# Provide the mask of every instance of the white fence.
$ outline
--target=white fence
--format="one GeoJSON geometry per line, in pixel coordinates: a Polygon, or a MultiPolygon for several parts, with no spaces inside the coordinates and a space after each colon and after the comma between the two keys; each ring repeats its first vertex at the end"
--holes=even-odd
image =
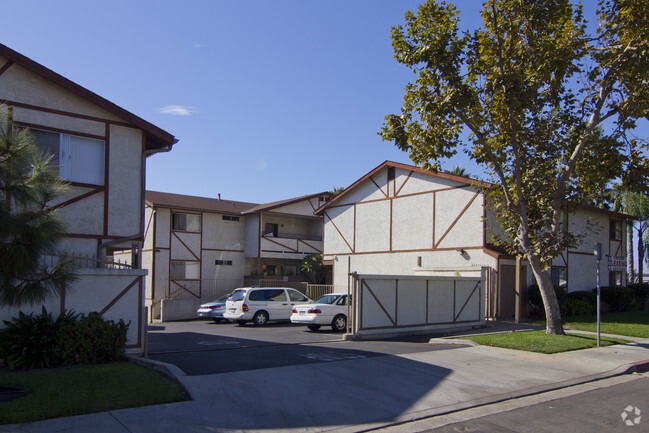
{"type": "Polygon", "coordinates": [[[39,314],[43,306],[56,317],[65,310],[80,313],[98,312],[104,319],[116,321],[122,319],[125,323],[129,323],[126,346],[128,351],[135,354],[142,353],[144,349],[145,339],[144,278],[148,271],[136,269],[120,269],[91,268],[77,270],[78,279],[68,285],[61,298],[52,298],[42,304],[31,306],[25,306],[12,308],[6,307],[0,308],[0,320],[10,320],[18,315],[19,311],[39,314]]]}
{"type": "Polygon", "coordinates": [[[426,332],[443,329],[478,326],[484,324],[485,318],[484,291],[485,272],[482,277],[399,276],[350,274],[350,287],[352,298],[348,316],[348,333],[350,337],[366,335],[426,332]]]}

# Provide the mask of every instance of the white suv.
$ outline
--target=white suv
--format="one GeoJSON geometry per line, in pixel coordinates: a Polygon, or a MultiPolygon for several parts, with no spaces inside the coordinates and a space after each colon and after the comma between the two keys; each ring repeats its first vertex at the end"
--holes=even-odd
{"type": "Polygon", "coordinates": [[[223,317],[226,319],[233,320],[242,325],[251,320],[257,326],[265,325],[269,320],[278,321],[289,321],[293,307],[296,305],[312,302],[307,297],[295,289],[276,287],[250,287],[239,289],[227,300],[223,317]]]}

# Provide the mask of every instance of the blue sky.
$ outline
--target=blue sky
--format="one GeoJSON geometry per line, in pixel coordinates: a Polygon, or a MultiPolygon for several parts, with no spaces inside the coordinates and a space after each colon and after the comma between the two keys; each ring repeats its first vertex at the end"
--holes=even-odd
{"type": "MultiPolygon", "coordinates": [[[[408,155],[377,136],[385,115],[400,111],[405,84],[415,76],[394,60],[390,37],[391,27],[402,23],[406,10],[416,10],[420,2],[408,0],[247,0],[67,1],[2,1],[3,23],[0,27],[0,42],[173,134],[179,141],[170,153],[150,156],[147,166],[147,189],[161,191],[263,203],[325,191],[349,185],[385,160],[409,163],[408,155]]],[[[471,29],[477,27],[481,2],[474,0],[456,0],[464,24],[471,29]]],[[[476,176],[480,170],[461,155],[448,163],[448,169],[460,164],[476,176]]]]}

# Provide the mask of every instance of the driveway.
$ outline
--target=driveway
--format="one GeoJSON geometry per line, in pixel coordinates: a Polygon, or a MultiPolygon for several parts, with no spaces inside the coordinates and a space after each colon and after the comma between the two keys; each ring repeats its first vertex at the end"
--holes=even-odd
{"type": "Polygon", "coordinates": [[[428,344],[429,336],[409,339],[372,341],[342,341],[342,334],[327,330],[313,332],[302,326],[280,323],[272,323],[264,327],[240,326],[229,323],[216,323],[205,321],[193,320],[180,322],[167,322],[149,326],[148,343],[149,358],[173,364],[190,376],[237,372],[278,367],[372,358],[382,356],[454,349],[458,346],[428,344]]]}

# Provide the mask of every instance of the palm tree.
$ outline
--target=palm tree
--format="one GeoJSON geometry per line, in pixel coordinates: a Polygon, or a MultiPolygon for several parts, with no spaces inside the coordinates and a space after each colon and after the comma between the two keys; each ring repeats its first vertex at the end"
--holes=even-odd
{"type": "Polygon", "coordinates": [[[471,174],[467,173],[466,169],[462,167],[458,164],[456,167],[451,170],[443,170],[444,173],[450,174],[463,177],[469,177],[470,175],[471,174]]]}
{"type": "Polygon", "coordinates": [[[55,211],[50,207],[53,200],[60,196],[65,186],[58,176],[58,169],[50,164],[51,157],[41,153],[35,144],[29,130],[13,127],[8,121],[8,108],[0,106],[0,305],[17,306],[28,303],[33,304],[44,300],[63,291],[66,283],[74,278],[71,262],[64,260],[46,267],[42,258],[44,254],[53,253],[56,246],[65,235],[65,227],[55,211]]]}

